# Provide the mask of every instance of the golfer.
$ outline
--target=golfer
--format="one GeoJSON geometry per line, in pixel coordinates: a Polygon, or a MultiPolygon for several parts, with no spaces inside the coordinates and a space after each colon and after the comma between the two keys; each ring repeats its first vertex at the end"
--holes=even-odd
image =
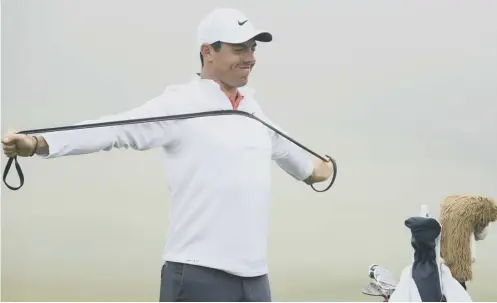
{"type": "MultiPolygon", "coordinates": [[[[267,239],[270,192],[270,167],[272,159],[295,180],[310,184],[327,180],[333,172],[331,164],[312,158],[297,146],[255,120],[233,115],[77,130],[34,135],[11,134],[2,139],[4,155],[26,157],[37,155],[45,159],[107,151],[116,148],[131,148],[135,150],[162,149],[164,154],[166,181],[171,193],[170,218],[163,258],[165,262],[161,272],[160,301],[271,301],[267,262],[267,239]]],[[[201,72],[185,83],[167,86],[160,95],[129,111],[81,123],[91,123],[190,113],[213,110],[238,110],[250,113],[276,127],[263,113],[251,89],[246,86],[249,75],[256,62],[254,55],[258,43],[272,41],[272,35],[268,32],[256,30],[251,21],[239,10],[222,8],[213,10],[198,25],[197,44],[202,65],[201,72]]]]}

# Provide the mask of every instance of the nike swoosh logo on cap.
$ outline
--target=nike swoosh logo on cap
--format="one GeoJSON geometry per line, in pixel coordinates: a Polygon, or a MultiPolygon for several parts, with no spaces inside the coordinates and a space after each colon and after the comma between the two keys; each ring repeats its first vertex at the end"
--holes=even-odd
{"type": "Polygon", "coordinates": [[[238,25],[241,26],[245,24],[248,20],[246,20],[242,22],[238,21],[238,25]]]}

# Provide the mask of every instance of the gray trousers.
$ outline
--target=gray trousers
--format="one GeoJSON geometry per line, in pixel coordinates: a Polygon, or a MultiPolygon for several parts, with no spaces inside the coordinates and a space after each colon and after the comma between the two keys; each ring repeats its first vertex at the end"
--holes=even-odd
{"type": "Polygon", "coordinates": [[[176,302],[180,301],[199,302],[207,302],[260,301],[271,302],[271,296],[269,282],[267,275],[246,278],[233,275],[220,270],[194,265],[170,262],[167,262],[163,265],[161,273],[160,302],[176,302]]]}

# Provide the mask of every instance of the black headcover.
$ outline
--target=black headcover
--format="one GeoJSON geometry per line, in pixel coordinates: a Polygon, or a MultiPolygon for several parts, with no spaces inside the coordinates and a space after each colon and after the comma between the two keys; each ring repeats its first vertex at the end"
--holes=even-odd
{"type": "Polygon", "coordinates": [[[445,301],[440,285],[440,280],[437,262],[436,249],[436,240],[441,231],[441,227],[439,223],[436,219],[428,217],[411,217],[405,221],[405,225],[410,229],[412,234],[411,243],[414,249],[414,260],[412,268],[412,277],[419,291],[420,297],[423,302],[441,302],[445,301]]]}

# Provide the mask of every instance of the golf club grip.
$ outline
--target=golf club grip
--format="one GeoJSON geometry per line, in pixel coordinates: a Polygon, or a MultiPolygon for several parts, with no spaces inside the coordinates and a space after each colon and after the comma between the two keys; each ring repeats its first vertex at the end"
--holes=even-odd
{"type": "MultiPolygon", "coordinates": [[[[330,183],[324,190],[317,190],[312,184],[311,187],[317,192],[323,192],[329,190],[335,181],[337,170],[336,161],[329,156],[324,157],[311,150],[254,115],[243,111],[235,110],[217,110],[213,111],[208,111],[183,114],[145,118],[124,120],[87,124],[83,124],[67,126],[26,130],[18,133],[27,135],[31,134],[64,131],[93,128],[105,127],[155,122],[173,120],[181,120],[205,117],[232,115],[237,115],[246,117],[257,121],[303,149],[309,153],[325,162],[332,161],[333,171],[333,175],[330,183]]],[[[24,175],[16,157],[10,157],[4,170],[3,177],[4,184],[11,190],[19,190],[24,184],[24,175]],[[20,185],[17,187],[12,186],[7,183],[6,179],[11,168],[13,162],[19,177],[20,185]]]]}

